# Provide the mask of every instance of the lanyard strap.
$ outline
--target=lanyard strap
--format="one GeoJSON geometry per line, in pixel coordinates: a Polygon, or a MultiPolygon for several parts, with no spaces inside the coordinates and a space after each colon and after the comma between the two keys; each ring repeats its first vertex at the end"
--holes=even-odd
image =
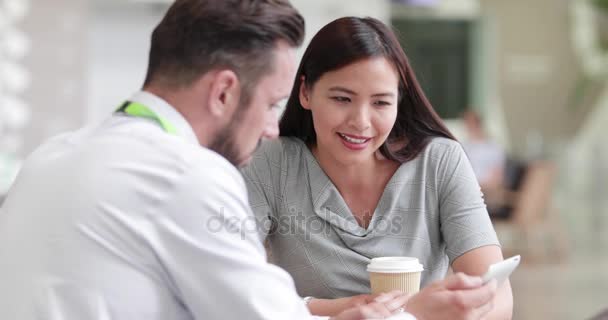
{"type": "Polygon", "coordinates": [[[156,121],[163,129],[165,131],[170,134],[178,135],[178,131],[176,127],[164,118],[160,117],[146,106],[142,104],[135,102],[126,101],[116,112],[123,112],[131,116],[150,119],[156,121]]]}

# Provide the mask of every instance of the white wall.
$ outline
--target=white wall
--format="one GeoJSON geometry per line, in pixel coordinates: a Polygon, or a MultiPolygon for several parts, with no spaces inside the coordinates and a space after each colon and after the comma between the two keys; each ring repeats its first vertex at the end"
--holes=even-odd
{"type": "Polygon", "coordinates": [[[291,3],[301,12],[305,19],[306,23],[306,39],[300,54],[317,31],[330,22],[338,18],[346,16],[373,17],[378,19],[386,23],[390,22],[390,0],[336,0],[332,1],[322,0],[291,0],[291,3]]]}
{"type": "Polygon", "coordinates": [[[588,117],[580,133],[569,143],[563,146],[562,151],[559,155],[561,172],[559,187],[556,202],[568,223],[569,228],[573,233],[576,246],[594,252],[601,252],[608,247],[608,180],[608,144],[606,140],[606,125],[608,121],[608,87],[606,87],[597,106],[588,117]]]}
{"type": "MultiPolygon", "coordinates": [[[[6,150],[0,149],[0,189],[7,187],[9,178],[18,170],[19,161],[50,136],[104,119],[125,99],[142,86],[146,70],[150,35],[153,29],[163,16],[171,1],[83,0],[31,0],[31,10],[23,22],[23,29],[31,41],[31,53],[23,60],[23,64],[31,73],[32,83],[23,95],[26,104],[31,107],[29,115],[30,121],[19,136],[19,151],[6,157],[6,150]]],[[[302,12],[306,20],[307,43],[317,30],[327,23],[339,17],[350,15],[375,17],[388,23],[390,16],[390,0],[293,0],[293,4],[302,12]]],[[[303,47],[298,53],[303,54],[303,47]]]]}
{"type": "Polygon", "coordinates": [[[156,25],[164,15],[167,5],[151,5],[132,2],[128,3],[116,3],[98,4],[93,8],[90,21],[87,44],[88,52],[88,68],[86,86],[87,122],[95,122],[106,117],[137,90],[141,88],[146,73],[151,32],[156,25]]]}
{"type": "MultiPolygon", "coordinates": [[[[27,121],[17,134],[12,134],[11,141],[0,146],[0,192],[8,187],[9,179],[17,172],[21,160],[45,139],[60,132],[76,128],[82,125],[86,108],[84,104],[85,91],[84,80],[87,62],[85,47],[88,10],[88,2],[80,0],[29,0],[14,3],[30,3],[29,8],[18,26],[26,35],[29,40],[29,49],[26,56],[18,61],[31,77],[24,92],[20,92],[18,98],[24,102],[27,121]]],[[[0,96],[5,99],[8,95],[0,89],[0,96]]],[[[0,16],[0,25],[5,24],[6,18],[0,16]]],[[[1,133],[5,139],[6,134],[1,133]]],[[[0,1],[5,6],[5,2],[0,1]]]]}
{"type": "MultiPolygon", "coordinates": [[[[88,36],[88,52],[89,67],[87,75],[87,112],[86,121],[91,122],[98,121],[106,116],[126,98],[141,87],[146,72],[150,33],[164,14],[167,5],[149,5],[141,3],[102,3],[94,6],[88,36]]],[[[306,43],[322,26],[335,19],[346,15],[371,16],[387,22],[390,16],[389,0],[338,0],[334,1],[318,0],[293,0],[293,4],[304,15],[306,22],[306,43]]],[[[299,57],[303,54],[304,45],[299,51],[299,57]]]]}

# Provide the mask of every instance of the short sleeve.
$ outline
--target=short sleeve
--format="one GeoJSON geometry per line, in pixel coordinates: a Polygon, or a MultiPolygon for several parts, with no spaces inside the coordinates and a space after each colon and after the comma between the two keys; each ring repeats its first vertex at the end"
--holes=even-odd
{"type": "Polygon", "coordinates": [[[257,222],[260,238],[264,241],[273,227],[275,221],[273,212],[277,212],[278,206],[281,200],[281,160],[283,151],[282,142],[279,140],[264,141],[254,154],[251,161],[246,167],[241,170],[247,187],[249,202],[257,222]]]}
{"type": "Polygon", "coordinates": [[[481,190],[469,161],[461,145],[451,140],[447,145],[439,163],[439,184],[438,188],[439,196],[439,210],[441,225],[441,231],[446,243],[446,251],[451,264],[456,258],[469,251],[487,245],[500,245],[488,214],[481,190]]]}

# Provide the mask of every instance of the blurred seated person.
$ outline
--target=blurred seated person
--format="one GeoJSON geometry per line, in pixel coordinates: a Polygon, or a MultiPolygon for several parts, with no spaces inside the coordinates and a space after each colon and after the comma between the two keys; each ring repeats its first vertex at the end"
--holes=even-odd
{"type": "Polygon", "coordinates": [[[467,134],[467,138],[462,143],[479,183],[485,199],[489,214],[493,218],[508,218],[510,211],[505,208],[509,201],[505,200],[505,173],[507,157],[503,148],[493,140],[489,138],[484,129],[480,116],[474,110],[468,109],[462,114],[463,121],[467,134]]]}

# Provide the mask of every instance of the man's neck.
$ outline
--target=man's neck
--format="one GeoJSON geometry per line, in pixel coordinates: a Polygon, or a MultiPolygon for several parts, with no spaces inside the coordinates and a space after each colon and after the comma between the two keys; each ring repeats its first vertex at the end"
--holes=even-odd
{"type": "Polygon", "coordinates": [[[209,117],[205,116],[203,108],[198,108],[192,103],[198,100],[185,90],[165,90],[152,86],[149,87],[144,87],[143,90],[155,95],[164,100],[180,114],[188,122],[195,134],[201,146],[208,147],[211,142],[214,132],[212,132],[214,126],[209,123],[209,117]]]}

